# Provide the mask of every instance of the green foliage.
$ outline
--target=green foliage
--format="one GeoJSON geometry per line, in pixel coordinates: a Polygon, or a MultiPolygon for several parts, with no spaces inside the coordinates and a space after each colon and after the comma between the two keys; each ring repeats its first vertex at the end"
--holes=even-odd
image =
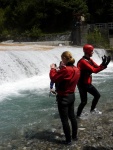
{"type": "Polygon", "coordinates": [[[4,26],[5,30],[12,30],[10,31],[16,30],[19,34],[21,33],[25,33],[26,31],[34,35],[34,36],[41,32],[41,31],[44,32],[48,33],[65,31],[71,29],[71,26],[73,17],[72,13],[74,9],[77,13],[78,12],[86,14],[88,10],[86,3],[82,0],[69,0],[71,1],[65,0],[9,0],[0,0],[1,5],[0,6],[1,10],[3,10],[3,15],[2,14],[0,10],[0,16],[2,15],[3,17],[2,22],[2,24],[0,21],[0,27],[4,26]],[[36,31],[36,33],[33,32],[36,31]]]}
{"type": "Polygon", "coordinates": [[[87,5],[89,9],[90,17],[90,22],[92,23],[96,22],[97,23],[101,23],[112,22],[113,20],[113,0],[108,0],[110,1],[104,0],[86,0],[87,5]]]}
{"type": "MultiPolygon", "coordinates": [[[[43,33],[47,33],[64,32],[70,30],[72,30],[73,16],[73,11],[80,14],[84,14],[86,18],[85,18],[88,23],[103,22],[112,22],[113,20],[113,0],[105,1],[107,0],[0,0],[0,34],[4,35],[8,34],[15,35],[23,35],[29,36],[36,37],[42,34],[43,33]]],[[[102,44],[102,39],[101,39],[103,35],[98,35],[98,41],[101,41],[102,44]]],[[[97,33],[95,31],[95,37],[97,33]]],[[[103,41],[105,40],[107,39],[103,39],[103,41]]]]}
{"type": "Polygon", "coordinates": [[[30,37],[36,38],[41,36],[42,34],[41,28],[40,30],[38,27],[34,26],[31,30],[29,34],[29,38],[30,37]]]}
{"type": "Polygon", "coordinates": [[[87,34],[87,39],[88,43],[89,43],[95,46],[95,47],[104,48],[109,48],[109,44],[108,37],[102,34],[102,32],[97,28],[93,28],[95,29],[91,32],[89,32],[88,36],[87,34]]]}
{"type": "Polygon", "coordinates": [[[0,33],[2,33],[2,31],[4,28],[4,19],[5,21],[4,14],[4,10],[2,9],[0,9],[0,33]]]}

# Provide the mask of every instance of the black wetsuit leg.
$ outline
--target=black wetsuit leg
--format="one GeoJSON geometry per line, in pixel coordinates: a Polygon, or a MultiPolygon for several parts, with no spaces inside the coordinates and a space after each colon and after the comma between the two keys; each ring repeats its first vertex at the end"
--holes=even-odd
{"type": "Polygon", "coordinates": [[[100,94],[96,88],[91,84],[87,89],[88,93],[89,93],[94,96],[91,107],[91,110],[90,111],[94,110],[97,104],[100,97],[100,94]]]}
{"type": "Polygon", "coordinates": [[[78,84],[79,93],[80,93],[81,102],[78,108],[77,112],[77,116],[80,116],[82,112],[83,109],[87,103],[87,92],[94,96],[91,107],[91,110],[90,111],[94,110],[97,104],[100,97],[100,94],[97,90],[92,84],[88,85],[89,84],[85,85],[82,85],[78,84]]]}
{"type": "Polygon", "coordinates": [[[76,138],[77,134],[77,123],[76,118],[74,112],[74,106],[75,96],[74,94],[70,94],[67,96],[62,96],[64,97],[58,96],[57,97],[58,105],[58,109],[61,120],[63,127],[63,129],[66,139],[67,142],[71,141],[71,133],[70,133],[71,131],[70,126],[68,121],[68,117],[70,119],[72,127],[72,138],[76,138]]]}
{"type": "Polygon", "coordinates": [[[87,90],[85,86],[85,85],[78,84],[78,86],[77,84],[80,95],[81,102],[78,107],[77,112],[77,113],[78,118],[81,114],[84,108],[87,103],[87,90]]]}

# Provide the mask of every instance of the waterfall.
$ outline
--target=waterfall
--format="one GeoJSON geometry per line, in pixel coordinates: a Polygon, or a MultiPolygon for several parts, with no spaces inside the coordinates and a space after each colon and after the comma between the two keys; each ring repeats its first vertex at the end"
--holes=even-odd
{"type": "MultiPolygon", "coordinates": [[[[0,51],[0,96],[6,94],[12,93],[16,93],[17,90],[36,89],[42,90],[46,88],[49,88],[49,84],[50,80],[49,78],[50,64],[55,62],[58,66],[61,59],[61,56],[62,52],[66,51],[70,51],[75,59],[75,66],[77,62],[83,55],[83,53],[82,48],[78,47],[65,46],[49,47],[46,46],[42,48],[36,45],[30,45],[24,46],[26,45],[22,46],[16,46],[14,47],[10,46],[8,47],[2,46],[2,51],[0,51]]],[[[106,56],[106,51],[103,49],[95,49],[94,53],[92,58],[99,64],[102,62],[101,57],[105,54],[106,56]]]]}
{"type": "MultiPolygon", "coordinates": [[[[60,59],[61,60],[60,56],[63,51],[67,50],[71,51],[76,61],[76,62],[82,57],[83,53],[81,48],[67,47],[55,47],[54,49],[46,51],[35,51],[31,50],[23,51],[18,51],[12,50],[14,51],[0,51],[0,85],[4,83],[10,82],[14,82],[22,79],[29,78],[35,76],[39,76],[48,73],[50,68],[49,68],[51,63],[54,63],[59,64],[60,59]]],[[[105,54],[105,51],[103,50],[97,50],[99,51],[95,51],[94,56],[95,60],[99,63],[101,62],[101,56],[105,54]]]]}

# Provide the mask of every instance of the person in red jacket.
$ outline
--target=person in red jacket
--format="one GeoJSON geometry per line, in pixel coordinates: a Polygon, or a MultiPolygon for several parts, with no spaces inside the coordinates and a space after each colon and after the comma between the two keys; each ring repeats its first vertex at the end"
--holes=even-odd
{"type": "Polygon", "coordinates": [[[89,93],[94,97],[92,103],[91,107],[90,112],[94,113],[97,112],[95,113],[100,113],[101,115],[101,112],[99,111],[97,111],[96,106],[100,97],[100,93],[98,91],[92,84],[92,73],[97,73],[105,69],[109,63],[111,58],[110,57],[109,55],[108,57],[104,55],[104,57],[102,57],[102,63],[101,65],[97,65],[90,57],[92,57],[94,48],[92,45],[87,44],[83,46],[83,48],[84,56],[78,61],[77,66],[80,70],[81,73],[80,78],[78,82],[78,89],[80,94],[81,102],[78,108],[77,113],[77,117],[79,118],[81,114],[83,109],[87,103],[87,93],[89,93]]]}
{"type": "Polygon", "coordinates": [[[65,136],[66,139],[65,144],[71,144],[71,140],[77,140],[77,124],[76,117],[74,113],[74,108],[75,94],[75,90],[78,80],[80,76],[80,72],[78,68],[75,65],[74,67],[75,60],[72,56],[72,54],[68,51],[66,51],[62,53],[61,58],[64,64],[64,65],[60,70],[56,71],[55,66],[56,65],[52,64],[50,66],[50,77],[51,81],[57,84],[57,90],[56,88],[57,94],[57,99],[58,109],[61,120],[63,127],[63,129],[65,136]],[[72,137],[71,135],[71,131],[70,126],[68,120],[69,119],[70,119],[72,128],[72,137]]]}

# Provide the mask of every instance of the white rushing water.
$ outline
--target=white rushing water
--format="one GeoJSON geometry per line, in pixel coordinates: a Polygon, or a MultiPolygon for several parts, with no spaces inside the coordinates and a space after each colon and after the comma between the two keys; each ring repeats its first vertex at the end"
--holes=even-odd
{"type": "MultiPolygon", "coordinates": [[[[1,51],[0,52],[0,99],[1,101],[7,96],[12,94],[17,95],[19,94],[19,91],[37,89],[39,92],[45,90],[47,87],[49,91],[49,83],[50,81],[49,76],[50,64],[55,62],[58,66],[61,59],[60,56],[63,51],[70,51],[74,57],[76,61],[75,66],[77,62],[83,55],[83,53],[82,48],[73,47],[69,46],[48,47],[44,46],[43,47],[36,45],[24,45],[22,46],[0,46],[1,51]]],[[[109,76],[106,72],[111,72],[112,75],[113,73],[113,63],[111,62],[108,67],[107,69],[96,75],[94,75],[94,82],[98,82],[98,80],[105,78],[109,76]]],[[[92,58],[99,64],[102,62],[101,57],[105,54],[106,56],[106,54],[105,50],[101,49],[95,49],[94,53],[92,58]]]]}

